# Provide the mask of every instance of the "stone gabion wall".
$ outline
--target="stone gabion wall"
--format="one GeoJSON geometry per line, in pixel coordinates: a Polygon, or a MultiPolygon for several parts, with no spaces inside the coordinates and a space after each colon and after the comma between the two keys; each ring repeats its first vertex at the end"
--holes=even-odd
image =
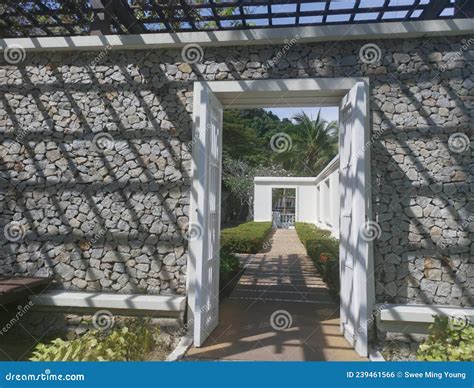
{"type": "Polygon", "coordinates": [[[376,227],[374,276],[377,302],[450,304],[464,306],[473,304],[474,164],[469,142],[473,140],[474,38],[460,37],[303,44],[296,37],[284,45],[205,48],[189,64],[182,50],[159,50],[116,52],[110,49],[100,53],[28,54],[19,65],[3,65],[0,71],[0,126],[2,132],[0,197],[3,223],[19,222],[27,232],[16,242],[6,241],[2,253],[2,272],[19,274],[54,273],[66,288],[113,290],[124,292],[183,292],[187,244],[182,232],[187,223],[190,182],[190,170],[192,81],[320,77],[366,77],[370,79],[372,137],[367,145],[371,151],[373,208],[376,227]],[[98,134],[99,150],[90,148],[98,134]],[[104,234],[97,240],[94,236],[101,230],[104,234]]]}
{"type": "Polygon", "coordinates": [[[146,64],[139,61],[141,53],[110,53],[103,65],[98,63],[98,53],[52,54],[28,55],[19,66],[3,66],[0,71],[1,99],[0,103],[1,155],[0,203],[2,224],[2,251],[0,261],[0,275],[54,275],[63,288],[129,293],[184,293],[187,255],[185,230],[188,222],[191,167],[190,146],[191,136],[190,113],[191,93],[184,86],[166,82],[165,65],[156,65],[158,58],[148,58],[146,64]]]}

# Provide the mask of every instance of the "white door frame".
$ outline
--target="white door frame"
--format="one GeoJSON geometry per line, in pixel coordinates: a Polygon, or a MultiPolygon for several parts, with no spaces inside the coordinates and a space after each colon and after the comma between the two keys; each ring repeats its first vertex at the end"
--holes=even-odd
{"type": "MultiPolygon", "coordinates": [[[[202,81],[194,82],[194,90],[201,90],[205,88],[211,91],[220,102],[224,108],[233,109],[249,108],[305,106],[339,106],[342,99],[356,83],[360,82],[364,83],[367,99],[366,103],[367,117],[369,117],[369,105],[368,101],[369,89],[369,79],[364,77],[347,77],[341,78],[328,78],[273,79],[240,81],[202,81]]],[[[193,250],[194,245],[190,244],[188,253],[187,276],[188,313],[186,326],[192,334],[195,314],[196,290],[196,261],[200,259],[193,250]]],[[[366,307],[368,312],[372,311],[372,307],[375,300],[375,288],[373,276],[366,274],[367,284],[368,305],[366,307]]],[[[371,171],[370,166],[370,147],[366,147],[365,151],[366,159],[366,166],[365,177],[367,186],[370,190],[371,171]]],[[[190,225],[201,225],[202,219],[194,212],[190,212],[190,225]]],[[[193,171],[199,171],[202,160],[193,151],[193,171]]],[[[198,203],[198,188],[191,187],[191,203],[198,203]]],[[[367,214],[371,215],[371,195],[369,190],[365,203],[360,205],[368,207],[367,214]]],[[[373,253],[370,249],[368,260],[368,272],[373,271],[373,253]]],[[[193,147],[199,147],[199,137],[195,137],[196,131],[193,127],[193,147]]],[[[198,103],[199,93],[194,93],[194,107],[198,103]]]]}

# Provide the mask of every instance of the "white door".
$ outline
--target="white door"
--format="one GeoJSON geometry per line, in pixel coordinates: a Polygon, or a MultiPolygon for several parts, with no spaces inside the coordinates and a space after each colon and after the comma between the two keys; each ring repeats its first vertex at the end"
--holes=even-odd
{"type": "Polygon", "coordinates": [[[193,158],[194,163],[190,213],[190,227],[189,250],[191,257],[190,263],[193,268],[189,269],[190,273],[194,272],[193,283],[189,288],[190,308],[190,317],[193,329],[195,346],[201,346],[206,339],[218,324],[219,290],[219,256],[221,173],[222,123],[223,107],[210,90],[202,84],[196,83],[194,89],[195,95],[194,99],[193,118],[194,123],[193,158]]]}
{"type": "Polygon", "coordinates": [[[364,83],[360,82],[355,85],[343,99],[340,109],[340,177],[341,206],[340,221],[340,267],[341,305],[340,309],[341,329],[346,339],[352,344],[360,356],[367,356],[368,352],[367,335],[368,313],[371,302],[368,291],[367,276],[372,249],[371,242],[363,238],[364,234],[360,233],[369,219],[370,211],[370,175],[369,156],[368,137],[367,90],[364,83]]]}

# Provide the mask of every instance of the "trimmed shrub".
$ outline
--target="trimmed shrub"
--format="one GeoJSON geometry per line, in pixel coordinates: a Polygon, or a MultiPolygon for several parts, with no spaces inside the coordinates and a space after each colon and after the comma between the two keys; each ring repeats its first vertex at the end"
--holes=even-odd
{"type": "Polygon", "coordinates": [[[263,245],[272,228],[271,222],[246,222],[235,227],[223,229],[221,232],[221,250],[226,252],[245,253],[258,253],[263,247],[263,245]]]}
{"type": "Polygon", "coordinates": [[[318,228],[312,224],[306,223],[296,223],[295,226],[298,236],[305,247],[309,256],[320,273],[323,279],[334,293],[339,294],[340,287],[339,274],[339,241],[331,237],[330,232],[318,228]]]}
{"type": "Polygon", "coordinates": [[[225,251],[226,250],[221,250],[220,259],[220,272],[219,283],[220,291],[228,288],[232,284],[234,279],[237,275],[241,269],[240,261],[237,257],[230,253],[225,251]]]}
{"type": "Polygon", "coordinates": [[[429,336],[420,346],[417,353],[417,359],[423,361],[474,361],[474,326],[467,321],[458,321],[455,319],[444,316],[434,316],[435,320],[429,329],[429,336]]]}

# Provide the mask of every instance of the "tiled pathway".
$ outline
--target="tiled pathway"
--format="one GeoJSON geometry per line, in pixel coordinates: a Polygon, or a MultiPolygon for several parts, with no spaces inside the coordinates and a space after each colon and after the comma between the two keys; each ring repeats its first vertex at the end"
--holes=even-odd
{"type": "Polygon", "coordinates": [[[201,348],[191,348],[187,355],[188,359],[285,361],[322,360],[347,361],[364,360],[357,355],[339,332],[339,306],[331,296],[298,238],[295,230],[287,230],[279,229],[272,237],[269,251],[253,255],[241,255],[241,259],[245,265],[245,271],[230,297],[221,302],[220,308],[219,325],[201,348]]]}

